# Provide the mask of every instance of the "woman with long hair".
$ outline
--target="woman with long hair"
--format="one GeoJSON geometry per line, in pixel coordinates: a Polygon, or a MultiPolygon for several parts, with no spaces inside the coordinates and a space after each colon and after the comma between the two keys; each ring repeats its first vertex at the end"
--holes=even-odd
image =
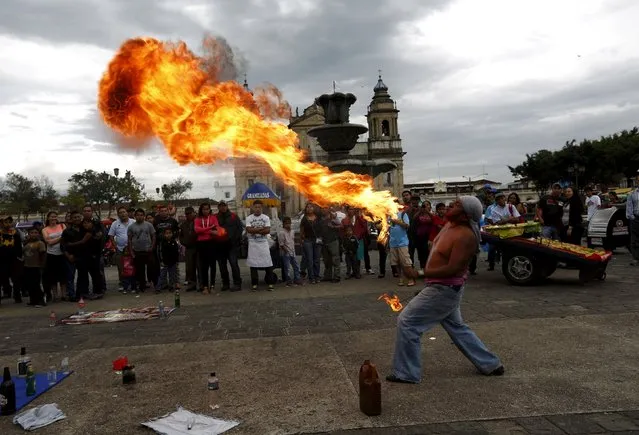
{"type": "Polygon", "coordinates": [[[508,195],[507,202],[510,206],[511,205],[516,208],[516,209],[522,217],[526,215],[527,212],[525,207],[523,203],[522,203],[518,194],[514,192],[512,192],[508,195]]]}
{"type": "Polygon", "coordinates": [[[197,237],[196,248],[198,257],[199,271],[200,287],[203,294],[209,294],[210,289],[214,289],[216,276],[216,264],[217,258],[216,253],[215,236],[217,236],[217,228],[219,224],[216,216],[211,213],[211,206],[208,202],[200,204],[198,215],[195,219],[194,228],[197,237]]]}
{"type": "Polygon", "coordinates": [[[66,300],[66,286],[68,278],[67,273],[67,265],[60,244],[63,231],[67,227],[58,221],[58,213],[51,211],[46,214],[45,226],[42,230],[42,236],[47,248],[45,268],[45,294],[46,302],[52,302],[58,299],[66,300]]]}
{"type": "Polygon", "coordinates": [[[572,187],[566,187],[564,190],[564,199],[565,197],[562,220],[563,226],[560,235],[561,240],[568,243],[576,245],[581,245],[581,239],[584,232],[582,215],[584,214],[584,204],[579,195],[575,193],[572,187]]]}
{"type": "Polygon", "coordinates": [[[319,275],[320,271],[320,262],[322,243],[319,230],[319,218],[317,214],[315,205],[311,203],[306,203],[305,212],[300,224],[300,236],[306,260],[308,281],[312,284],[319,283],[320,279],[319,275]]]}

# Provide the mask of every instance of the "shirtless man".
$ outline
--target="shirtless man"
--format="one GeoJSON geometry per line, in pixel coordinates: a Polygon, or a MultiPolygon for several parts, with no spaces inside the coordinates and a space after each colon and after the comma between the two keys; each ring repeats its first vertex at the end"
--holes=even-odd
{"type": "Polygon", "coordinates": [[[449,335],[454,343],[482,374],[498,376],[503,375],[504,371],[503,365],[497,356],[488,350],[475,334],[463,321],[460,310],[460,306],[469,263],[478,250],[480,238],[479,224],[482,214],[482,203],[475,197],[463,196],[453,203],[446,216],[448,221],[434,241],[430,255],[424,270],[426,281],[426,287],[410,301],[398,317],[397,332],[392,373],[385,378],[390,382],[411,383],[419,383],[421,379],[421,350],[420,339],[421,335],[439,323],[449,335]]]}

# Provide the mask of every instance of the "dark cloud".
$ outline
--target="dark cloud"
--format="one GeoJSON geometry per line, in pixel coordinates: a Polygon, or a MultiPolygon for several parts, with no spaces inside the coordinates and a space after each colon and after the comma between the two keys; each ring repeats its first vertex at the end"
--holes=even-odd
{"type": "Polygon", "coordinates": [[[126,38],[143,35],[156,35],[174,38],[185,32],[198,34],[205,31],[191,19],[181,14],[170,11],[163,7],[164,2],[159,0],[143,0],[127,1],[111,0],[107,1],[91,0],[4,0],[2,4],[2,14],[0,18],[0,33],[15,35],[22,38],[41,40],[54,43],[71,44],[89,44],[111,49],[115,48],[126,38]]]}

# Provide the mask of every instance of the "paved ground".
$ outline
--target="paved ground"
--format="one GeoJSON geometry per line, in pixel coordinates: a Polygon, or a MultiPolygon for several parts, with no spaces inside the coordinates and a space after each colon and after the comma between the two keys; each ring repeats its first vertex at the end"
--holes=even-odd
{"type": "MultiPolygon", "coordinates": [[[[500,273],[482,271],[467,286],[463,309],[466,319],[505,362],[508,374],[500,379],[478,376],[440,328],[428,333],[423,341],[424,381],[419,385],[383,385],[384,413],[373,419],[360,414],[357,403],[357,369],[363,360],[370,357],[384,375],[390,369],[396,317],[376,296],[395,290],[406,303],[414,290],[397,287],[391,278],[367,277],[361,280],[296,288],[278,288],[273,293],[182,294],[182,308],[167,320],[83,326],[48,327],[48,310],[14,306],[10,301],[0,306],[0,363],[13,365],[20,346],[27,346],[37,366],[44,367],[50,354],[57,360],[69,355],[76,374],[37,400],[37,404],[57,401],[70,418],[38,432],[59,434],[144,433],[138,422],[166,413],[179,403],[194,410],[205,411],[206,373],[216,369],[221,377],[222,406],[216,415],[243,422],[233,433],[269,434],[302,433],[401,434],[438,433],[594,433],[639,431],[639,387],[636,328],[639,323],[639,298],[636,281],[639,269],[627,267],[628,255],[620,255],[610,264],[607,281],[580,285],[573,271],[558,271],[554,279],[542,287],[519,288],[508,286],[500,273]],[[124,389],[110,370],[110,362],[119,355],[126,355],[136,364],[139,382],[133,389],[124,389]]],[[[89,303],[88,310],[155,305],[161,297],[170,305],[173,295],[121,295],[112,293],[104,300],[89,303]]],[[[19,433],[6,418],[0,420],[0,434],[19,433]]],[[[54,304],[59,318],[74,311],[72,304],[54,304]]]]}

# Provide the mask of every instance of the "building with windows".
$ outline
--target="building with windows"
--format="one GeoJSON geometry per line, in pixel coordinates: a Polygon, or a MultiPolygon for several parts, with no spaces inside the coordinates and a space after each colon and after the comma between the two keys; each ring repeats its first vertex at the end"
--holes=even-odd
{"type": "MultiPolygon", "coordinates": [[[[374,187],[378,190],[389,190],[396,196],[400,195],[404,185],[403,174],[403,150],[398,125],[398,117],[399,111],[380,75],[376,84],[373,88],[373,96],[367,108],[368,139],[357,143],[349,155],[356,159],[387,159],[395,163],[396,167],[390,171],[377,175],[374,180],[374,187]]],[[[301,212],[307,199],[293,187],[287,186],[275,176],[268,166],[260,161],[252,159],[235,160],[236,198],[240,199],[245,191],[255,182],[261,182],[267,185],[282,199],[281,214],[291,216],[301,212]]],[[[321,107],[313,103],[300,114],[298,108],[290,120],[289,128],[296,132],[299,138],[299,148],[305,151],[308,160],[326,165],[327,155],[314,138],[307,135],[310,129],[324,124],[324,113],[321,107]]],[[[238,205],[238,214],[243,216],[249,212],[238,205]]],[[[245,80],[245,88],[249,88],[245,80]]]]}
{"type": "Polygon", "coordinates": [[[212,199],[218,202],[223,201],[227,202],[234,201],[236,196],[236,186],[231,184],[225,185],[221,184],[219,181],[215,181],[213,190],[212,199]]]}
{"type": "Polygon", "coordinates": [[[443,177],[436,179],[429,179],[417,182],[405,184],[403,190],[409,190],[415,195],[419,196],[424,200],[428,200],[432,203],[437,202],[446,202],[451,200],[460,195],[473,195],[487,184],[494,188],[498,189],[501,183],[485,178],[459,177],[443,177]]]}

